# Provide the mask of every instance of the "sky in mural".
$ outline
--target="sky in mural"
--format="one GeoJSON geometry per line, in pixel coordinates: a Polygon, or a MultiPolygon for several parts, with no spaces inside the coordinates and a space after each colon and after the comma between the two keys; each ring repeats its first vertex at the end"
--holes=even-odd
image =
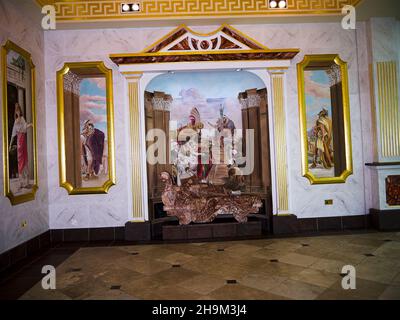
{"type": "Polygon", "coordinates": [[[106,78],[91,78],[83,79],[80,84],[80,117],[81,129],[83,124],[87,120],[92,120],[96,128],[102,131],[106,134],[107,132],[107,127],[106,98],[106,78]]]}
{"type": "Polygon", "coordinates": [[[318,70],[316,71],[305,71],[305,88],[307,111],[307,130],[310,130],[315,124],[318,117],[318,114],[323,108],[327,110],[331,119],[332,113],[330,93],[330,87],[329,78],[326,72],[322,70],[318,70]]]}
{"type": "Polygon", "coordinates": [[[188,122],[189,113],[194,106],[199,110],[201,117],[201,121],[205,124],[205,128],[211,128],[209,122],[214,123],[219,116],[221,107],[226,115],[235,122],[236,128],[241,128],[241,107],[238,98],[238,93],[250,89],[260,89],[265,88],[263,81],[257,76],[249,72],[243,71],[220,71],[216,72],[185,72],[164,74],[153,79],[145,90],[151,92],[158,91],[170,94],[173,98],[173,102],[171,110],[171,120],[176,120],[178,126],[183,125],[188,122]]]}

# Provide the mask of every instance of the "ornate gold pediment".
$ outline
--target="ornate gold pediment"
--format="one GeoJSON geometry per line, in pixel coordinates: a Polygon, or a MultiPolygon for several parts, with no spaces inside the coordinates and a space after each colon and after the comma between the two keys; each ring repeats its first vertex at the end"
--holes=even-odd
{"type": "Polygon", "coordinates": [[[115,20],[174,20],[181,18],[209,18],[234,17],[241,18],[275,16],[288,16],[333,15],[339,15],[343,6],[348,5],[357,5],[362,0],[288,0],[286,9],[269,9],[267,0],[192,0],[136,0],[132,1],[118,0],[35,0],[40,5],[51,4],[55,6],[57,21],[62,22],[104,21],[115,20]],[[121,12],[121,3],[132,2],[139,3],[141,7],[141,11],[128,14],[121,12]]]}
{"type": "Polygon", "coordinates": [[[111,60],[118,65],[125,64],[139,64],[148,63],[171,62],[218,61],[244,61],[281,60],[289,60],[296,56],[299,51],[298,49],[270,49],[251,38],[245,35],[238,30],[228,25],[223,25],[214,32],[206,34],[197,33],[184,25],[181,25],[165,36],[139,53],[125,54],[114,54],[110,55],[111,60]]]}

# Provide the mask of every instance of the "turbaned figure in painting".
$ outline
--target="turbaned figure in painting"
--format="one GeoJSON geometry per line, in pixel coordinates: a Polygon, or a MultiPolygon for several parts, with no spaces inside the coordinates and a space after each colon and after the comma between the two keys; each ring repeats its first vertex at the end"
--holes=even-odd
{"type": "Polygon", "coordinates": [[[315,127],[313,129],[313,134],[315,138],[315,142],[313,162],[311,165],[311,168],[316,168],[319,161],[325,169],[333,168],[334,164],[333,159],[332,136],[332,122],[331,118],[329,118],[327,109],[323,109],[319,112],[315,127]]]}

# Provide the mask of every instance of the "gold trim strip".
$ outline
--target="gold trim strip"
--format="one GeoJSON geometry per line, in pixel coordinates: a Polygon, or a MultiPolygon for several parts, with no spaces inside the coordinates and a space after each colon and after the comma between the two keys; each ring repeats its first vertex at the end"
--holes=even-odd
{"type": "Polygon", "coordinates": [[[289,207],[288,202],[288,192],[287,169],[286,131],[284,97],[284,74],[280,72],[271,74],[272,79],[274,124],[275,135],[276,163],[277,182],[278,198],[278,212],[284,211],[288,211],[289,207]]]}
{"type": "Polygon", "coordinates": [[[397,66],[396,61],[386,61],[384,62],[377,62],[376,66],[377,78],[377,87],[378,95],[380,135],[381,148],[380,148],[382,157],[387,158],[396,158],[400,157],[400,113],[398,101],[399,96],[398,89],[397,66]]]}
{"type": "Polygon", "coordinates": [[[136,76],[128,79],[128,94],[129,102],[130,122],[131,144],[131,155],[132,177],[132,197],[133,217],[136,221],[143,220],[144,212],[143,213],[142,194],[142,177],[141,166],[142,160],[141,156],[140,135],[140,121],[139,98],[139,79],[141,75],[136,76]]]}

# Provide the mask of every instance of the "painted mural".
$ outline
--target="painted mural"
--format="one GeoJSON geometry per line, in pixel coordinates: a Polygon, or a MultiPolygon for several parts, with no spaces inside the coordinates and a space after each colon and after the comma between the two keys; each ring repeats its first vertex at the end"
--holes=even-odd
{"type": "Polygon", "coordinates": [[[7,108],[8,130],[8,165],[9,189],[14,196],[20,196],[26,194],[31,193],[34,187],[35,174],[34,153],[34,139],[33,122],[34,114],[32,104],[32,79],[31,75],[32,69],[30,62],[23,56],[19,53],[13,50],[9,50],[6,57],[7,69],[7,108]]]}
{"type": "Polygon", "coordinates": [[[334,164],[334,152],[332,118],[331,92],[330,85],[330,80],[328,74],[325,70],[313,70],[304,72],[305,81],[304,85],[305,89],[307,126],[308,150],[308,160],[309,170],[317,177],[331,177],[335,176],[334,164]]]}
{"type": "Polygon", "coordinates": [[[231,71],[227,72],[185,72],[163,75],[154,79],[146,88],[147,102],[146,113],[151,122],[146,128],[163,128],[169,132],[169,144],[171,169],[173,178],[178,185],[184,180],[191,178],[216,185],[232,184],[239,188],[240,165],[238,165],[237,157],[242,154],[244,129],[248,129],[248,124],[243,128],[244,121],[243,116],[243,101],[249,90],[254,90],[254,95],[258,97],[265,88],[264,83],[254,74],[242,71],[231,71]],[[157,123],[157,115],[150,115],[159,112],[161,108],[168,121],[168,125],[157,123]],[[160,99],[164,101],[163,105],[158,104],[160,99]]]}
{"type": "Polygon", "coordinates": [[[106,81],[105,77],[98,77],[96,78],[85,78],[80,82],[79,95],[79,120],[81,131],[80,137],[81,143],[80,153],[81,165],[82,187],[92,187],[101,186],[108,178],[108,153],[107,148],[108,144],[106,139],[107,135],[107,118],[106,95],[106,81]]]}

